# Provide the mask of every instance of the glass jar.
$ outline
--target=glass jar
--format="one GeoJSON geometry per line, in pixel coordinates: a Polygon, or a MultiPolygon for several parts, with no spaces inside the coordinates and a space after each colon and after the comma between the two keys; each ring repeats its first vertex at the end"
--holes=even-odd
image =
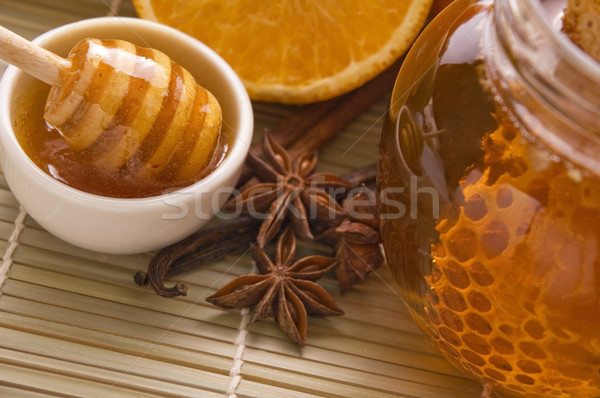
{"type": "Polygon", "coordinates": [[[429,24],[412,48],[399,72],[381,137],[378,183],[384,248],[400,292],[415,320],[451,362],[496,391],[527,397],[600,397],[600,67],[560,32],[565,0],[457,0],[429,24]]]}

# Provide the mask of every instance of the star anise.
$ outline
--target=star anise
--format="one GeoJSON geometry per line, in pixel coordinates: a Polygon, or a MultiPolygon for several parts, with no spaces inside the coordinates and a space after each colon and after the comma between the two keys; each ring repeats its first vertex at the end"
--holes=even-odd
{"type": "Polygon", "coordinates": [[[336,200],[337,196],[344,195],[352,185],[342,178],[330,173],[313,173],[318,161],[316,153],[304,153],[294,158],[282,147],[265,134],[262,143],[263,154],[259,157],[251,150],[247,158],[247,163],[261,182],[253,185],[229,201],[225,207],[225,211],[237,211],[241,205],[241,213],[264,218],[257,237],[257,242],[260,247],[265,247],[281,229],[285,221],[289,220],[298,237],[302,239],[313,239],[311,225],[317,229],[324,229],[340,223],[344,216],[343,210],[336,200]]]}
{"type": "Polygon", "coordinates": [[[361,191],[344,201],[344,207],[347,215],[340,225],[328,229],[319,236],[320,240],[335,248],[338,261],[335,271],[342,292],[351,289],[355,283],[363,279],[373,270],[383,264],[384,259],[380,245],[379,220],[375,198],[364,191],[361,191]]]}
{"type": "Polygon", "coordinates": [[[296,238],[292,229],[288,227],[281,235],[277,244],[274,263],[261,247],[255,246],[252,255],[260,274],[252,274],[239,276],[227,284],[213,295],[207,298],[208,302],[226,308],[238,308],[253,307],[253,322],[267,318],[272,313],[281,330],[285,331],[291,340],[303,346],[305,342],[309,314],[322,315],[340,315],[344,313],[339,309],[330,295],[325,289],[315,282],[336,264],[336,259],[317,255],[309,256],[294,262],[296,247],[296,238]]]}

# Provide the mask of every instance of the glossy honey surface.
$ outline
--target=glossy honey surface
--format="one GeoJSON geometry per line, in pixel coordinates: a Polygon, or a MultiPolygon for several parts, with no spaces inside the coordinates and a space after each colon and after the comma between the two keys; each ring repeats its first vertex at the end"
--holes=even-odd
{"type": "Polygon", "coordinates": [[[87,39],[77,44],[69,56],[72,66],[63,80],[63,86],[50,88],[39,83],[21,103],[15,128],[19,140],[26,153],[40,168],[58,180],[78,189],[103,196],[132,198],[153,196],[192,184],[207,175],[221,162],[228,150],[228,128],[221,125],[221,109],[214,96],[197,84],[191,74],[159,51],[138,47],[120,40],[101,40],[87,39]]]}

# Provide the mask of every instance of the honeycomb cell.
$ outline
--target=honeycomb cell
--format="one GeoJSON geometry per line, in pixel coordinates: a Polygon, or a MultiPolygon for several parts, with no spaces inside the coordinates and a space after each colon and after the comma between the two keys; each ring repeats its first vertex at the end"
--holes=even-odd
{"type": "Polygon", "coordinates": [[[440,296],[447,307],[457,312],[462,312],[467,309],[467,305],[461,293],[454,289],[450,287],[444,287],[440,292],[440,296]]]}
{"type": "Polygon", "coordinates": [[[515,378],[516,380],[523,384],[530,385],[536,384],[535,383],[535,379],[527,375],[521,374],[519,374],[515,376],[515,378]]]}
{"type": "Polygon", "coordinates": [[[465,216],[474,221],[477,221],[483,218],[487,213],[487,207],[484,198],[478,194],[474,194],[468,199],[464,205],[464,210],[465,216]]]}
{"type": "Polygon", "coordinates": [[[514,349],[513,344],[509,341],[503,338],[499,337],[494,337],[494,338],[490,340],[490,342],[493,347],[498,353],[510,355],[514,353],[514,349]]]}
{"type": "Polygon", "coordinates": [[[502,221],[494,220],[485,226],[482,232],[480,242],[484,255],[489,259],[495,258],[501,255],[502,253],[508,246],[510,235],[508,228],[502,221]]]}
{"type": "Polygon", "coordinates": [[[542,339],[544,336],[546,331],[545,330],[543,326],[536,320],[531,319],[533,320],[529,320],[525,323],[524,328],[525,332],[535,339],[542,339]]]}
{"type": "Polygon", "coordinates": [[[542,179],[536,179],[530,182],[526,193],[533,198],[543,206],[547,206],[548,202],[548,198],[550,187],[547,181],[542,179]]]}
{"type": "Polygon", "coordinates": [[[481,335],[488,335],[492,332],[492,328],[487,320],[478,314],[474,313],[470,313],[465,316],[465,320],[467,324],[471,329],[475,331],[481,335]]]}
{"type": "Polygon", "coordinates": [[[447,354],[455,358],[460,358],[460,354],[456,351],[456,349],[441,339],[438,343],[441,349],[447,354]]]}
{"type": "Polygon", "coordinates": [[[500,325],[498,329],[503,333],[508,336],[511,336],[514,330],[512,326],[505,324],[501,325],[500,325]]]}
{"type": "Polygon", "coordinates": [[[487,375],[494,380],[500,382],[504,382],[506,381],[506,377],[500,372],[494,369],[488,368],[484,370],[485,374],[487,375]]]}
{"type": "Polygon", "coordinates": [[[461,356],[465,359],[470,363],[477,366],[482,366],[486,364],[485,360],[479,355],[472,351],[466,349],[462,349],[460,352],[461,356]]]}
{"type": "MultiPolygon", "coordinates": [[[[437,263],[434,263],[434,267],[431,271],[431,276],[430,274],[427,278],[431,285],[435,285],[442,277],[442,273],[440,271],[437,266],[437,263]]],[[[435,297],[431,297],[431,299],[432,299],[436,300],[435,304],[437,304],[437,298],[435,297]]],[[[430,298],[429,296],[429,292],[427,292],[427,298],[430,298]]]]}
{"type": "Polygon", "coordinates": [[[475,257],[477,253],[478,247],[477,236],[473,231],[463,228],[452,233],[447,240],[447,246],[448,250],[453,257],[460,262],[464,262],[475,257]]]}
{"type": "Polygon", "coordinates": [[[493,186],[501,176],[507,172],[511,165],[510,161],[501,160],[491,163],[488,169],[488,177],[484,184],[489,186],[493,186]]]}
{"type": "Polygon", "coordinates": [[[524,158],[520,157],[515,157],[511,163],[507,173],[513,178],[517,178],[521,176],[527,172],[529,168],[528,163],[524,158]]]}
{"type": "Polygon", "coordinates": [[[499,131],[499,132],[504,140],[508,142],[512,141],[513,140],[519,136],[519,135],[517,131],[513,129],[504,128],[499,131]]]}
{"type": "Polygon", "coordinates": [[[522,353],[531,358],[536,359],[546,359],[547,357],[546,353],[536,343],[530,342],[520,342],[518,345],[522,353]]]}
{"type": "Polygon", "coordinates": [[[471,277],[474,282],[481,286],[489,286],[494,283],[494,278],[491,274],[481,262],[475,262],[470,266],[469,273],[471,277]]]}
{"type": "Polygon", "coordinates": [[[438,326],[442,323],[438,314],[435,310],[425,307],[425,313],[426,313],[429,320],[433,325],[438,326]]]}
{"type": "Polygon", "coordinates": [[[444,324],[448,327],[452,329],[457,332],[462,332],[464,328],[464,325],[462,321],[460,316],[453,312],[447,309],[440,310],[440,316],[444,324]]]}
{"type": "Polygon", "coordinates": [[[463,289],[467,288],[470,284],[470,279],[468,274],[466,270],[460,265],[453,261],[449,261],[448,263],[444,265],[443,270],[444,273],[449,282],[454,286],[458,288],[463,289]]]}
{"type": "Polygon", "coordinates": [[[537,363],[530,360],[518,360],[517,365],[522,371],[526,373],[531,374],[541,373],[543,371],[542,370],[541,366],[537,363]]]}
{"type": "Polygon", "coordinates": [[[488,355],[492,352],[492,348],[484,339],[477,335],[473,333],[469,333],[462,336],[463,341],[470,349],[479,354],[488,355]]]}
{"type": "Polygon", "coordinates": [[[467,294],[467,299],[471,306],[475,309],[480,312],[488,312],[491,308],[491,303],[489,299],[483,294],[477,291],[473,290],[467,294]]]}
{"type": "Polygon", "coordinates": [[[512,190],[506,187],[503,187],[498,190],[498,192],[496,196],[496,203],[499,209],[500,208],[505,208],[510,207],[513,201],[513,195],[512,190]]]}
{"type": "Polygon", "coordinates": [[[457,346],[461,346],[462,342],[459,336],[452,330],[446,327],[442,326],[441,327],[437,329],[439,333],[446,342],[452,345],[457,346]]]}

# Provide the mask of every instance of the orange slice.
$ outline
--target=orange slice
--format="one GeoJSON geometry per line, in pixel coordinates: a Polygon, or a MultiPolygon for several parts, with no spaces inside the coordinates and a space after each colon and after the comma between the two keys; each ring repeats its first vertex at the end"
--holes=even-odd
{"type": "Polygon", "coordinates": [[[356,88],[383,71],[408,49],[426,21],[433,0],[272,0],[268,2],[248,0],[132,0],[140,17],[170,25],[202,41],[218,53],[233,67],[244,83],[252,99],[285,103],[305,103],[331,98],[356,88]]]}

